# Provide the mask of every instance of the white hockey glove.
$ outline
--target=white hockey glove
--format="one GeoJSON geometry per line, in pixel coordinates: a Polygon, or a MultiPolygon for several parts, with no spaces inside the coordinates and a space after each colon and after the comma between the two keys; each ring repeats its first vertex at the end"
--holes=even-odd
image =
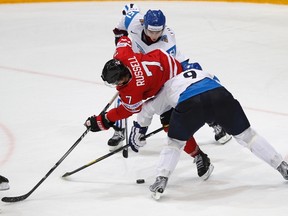
{"type": "Polygon", "coordinates": [[[142,127],[138,124],[139,123],[135,121],[133,122],[134,126],[132,126],[129,138],[129,144],[131,148],[134,152],[138,153],[140,147],[142,147],[146,144],[146,140],[141,140],[141,139],[146,133],[148,129],[148,127],[142,127]]]}

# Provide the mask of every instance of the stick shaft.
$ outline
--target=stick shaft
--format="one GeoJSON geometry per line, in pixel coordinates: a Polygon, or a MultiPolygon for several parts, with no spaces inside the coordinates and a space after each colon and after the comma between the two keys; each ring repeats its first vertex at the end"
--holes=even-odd
{"type": "Polygon", "coordinates": [[[80,142],[86,135],[89,131],[91,129],[86,129],[86,130],[69,149],[61,158],[47,173],[31,190],[27,193],[23,195],[19,196],[11,197],[3,197],[2,200],[4,202],[16,202],[21,201],[25,199],[31,195],[48,177],[61,163],[70,153],[80,142]]]}
{"type": "MultiPolygon", "coordinates": [[[[126,144],[118,149],[100,157],[80,167],[70,172],[66,172],[62,177],[66,177],[71,175],[84,169],[96,163],[113,155],[118,152],[119,152],[124,149],[129,147],[129,144],[126,144]]],[[[161,127],[142,137],[142,139],[145,139],[152,136],[153,135],[163,130],[163,127],[161,127]]]]}
{"type": "MultiPolygon", "coordinates": [[[[3,197],[1,200],[4,202],[16,202],[24,200],[30,196],[48,177],[62,162],[72,151],[80,142],[86,135],[90,130],[90,128],[87,128],[86,130],[76,141],[69,149],[60,159],[47,173],[29,192],[25,194],[20,196],[10,197],[3,197]]],[[[105,112],[111,105],[118,95],[118,91],[104,108],[101,112],[105,112]]]]}

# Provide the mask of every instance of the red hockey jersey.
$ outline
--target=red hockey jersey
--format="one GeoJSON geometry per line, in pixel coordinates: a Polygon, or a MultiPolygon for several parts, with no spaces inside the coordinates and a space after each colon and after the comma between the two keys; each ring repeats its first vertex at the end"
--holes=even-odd
{"type": "Polygon", "coordinates": [[[114,122],[118,120],[126,118],[141,111],[142,104],[145,100],[154,96],[157,94],[166,81],[179,74],[182,70],[181,64],[174,58],[165,52],[159,49],[153,51],[146,54],[138,53],[134,53],[131,45],[131,41],[128,37],[124,36],[119,41],[117,44],[116,51],[114,55],[114,58],[121,61],[130,70],[132,77],[128,83],[122,86],[118,86],[116,87],[119,92],[122,104],[118,107],[110,110],[107,114],[108,120],[114,122]]]}

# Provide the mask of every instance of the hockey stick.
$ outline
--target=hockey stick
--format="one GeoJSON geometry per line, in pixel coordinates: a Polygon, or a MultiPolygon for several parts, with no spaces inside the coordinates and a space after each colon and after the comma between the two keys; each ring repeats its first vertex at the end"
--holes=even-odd
{"type": "MultiPolygon", "coordinates": [[[[62,177],[66,177],[71,175],[90,166],[100,161],[113,155],[122,150],[124,150],[124,149],[129,147],[129,144],[127,144],[123,146],[118,149],[98,158],[99,159],[96,159],[87,164],[80,167],[70,172],[66,172],[62,177]]],[[[160,128],[148,134],[141,138],[144,139],[145,139],[152,136],[153,135],[163,130],[163,127],[160,128]]]]}
{"type": "MultiPolygon", "coordinates": [[[[86,135],[90,130],[90,128],[87,128],[86,130],[77,140],[69,149],[61,158],[47,173],[29,192],[23,195],[11,197],[3,197],[1,200],[4,202],[16,202],[24,200],[30,196],[48,177],[61,163],[71,152],[81,141],[86,135]]],[[[117,93],[105,107],[102,111],[103,112],[105,112],[109,107],[118,95],[118,93],[117,93]]]]}
{"type": "Polygon", "coordinates": [[[123,149],[122,154],[124,158],[128,158],[128,122],[127,124],[128,121],[126,117],[125,122],[125,128],[126,128],[125,132],[126,140],[125,138],[126,142],[126,145],[127,147],[123,149]]]}
{"type": "Polygon", "coordinates": [[[19,196],[11,197],[3,197],[2,200],[4,202],[16,202],[24,200],[30,196],[38,187],[59,165],[68,155],[80,142],[90,130],[90,128],[88,128],[81,136],[62,157],[49,171],[32,189],[27,193],[23,195],[19,196]]]}
{"type": "Polygon", "coordinates": [[[107,110],[111,105],[114,101],[118,95],[119,93],[118,92],[116,93],[115,94],[113,97],[104,108],[101,113],[106,112],[104,111],[108,111],[107,110]]]}

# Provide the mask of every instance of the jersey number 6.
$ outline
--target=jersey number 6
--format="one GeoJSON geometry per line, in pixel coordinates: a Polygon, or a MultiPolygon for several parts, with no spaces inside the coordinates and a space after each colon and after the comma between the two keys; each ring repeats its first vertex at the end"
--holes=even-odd
{"type": "Polygon", "coordinates": [[[191,76],[192,79],[197,77],[197,73],[193,70],[187,70],[189,71],[185,71],[183,74],[184,77],[186,78],[190,78],[191,76]]]}

